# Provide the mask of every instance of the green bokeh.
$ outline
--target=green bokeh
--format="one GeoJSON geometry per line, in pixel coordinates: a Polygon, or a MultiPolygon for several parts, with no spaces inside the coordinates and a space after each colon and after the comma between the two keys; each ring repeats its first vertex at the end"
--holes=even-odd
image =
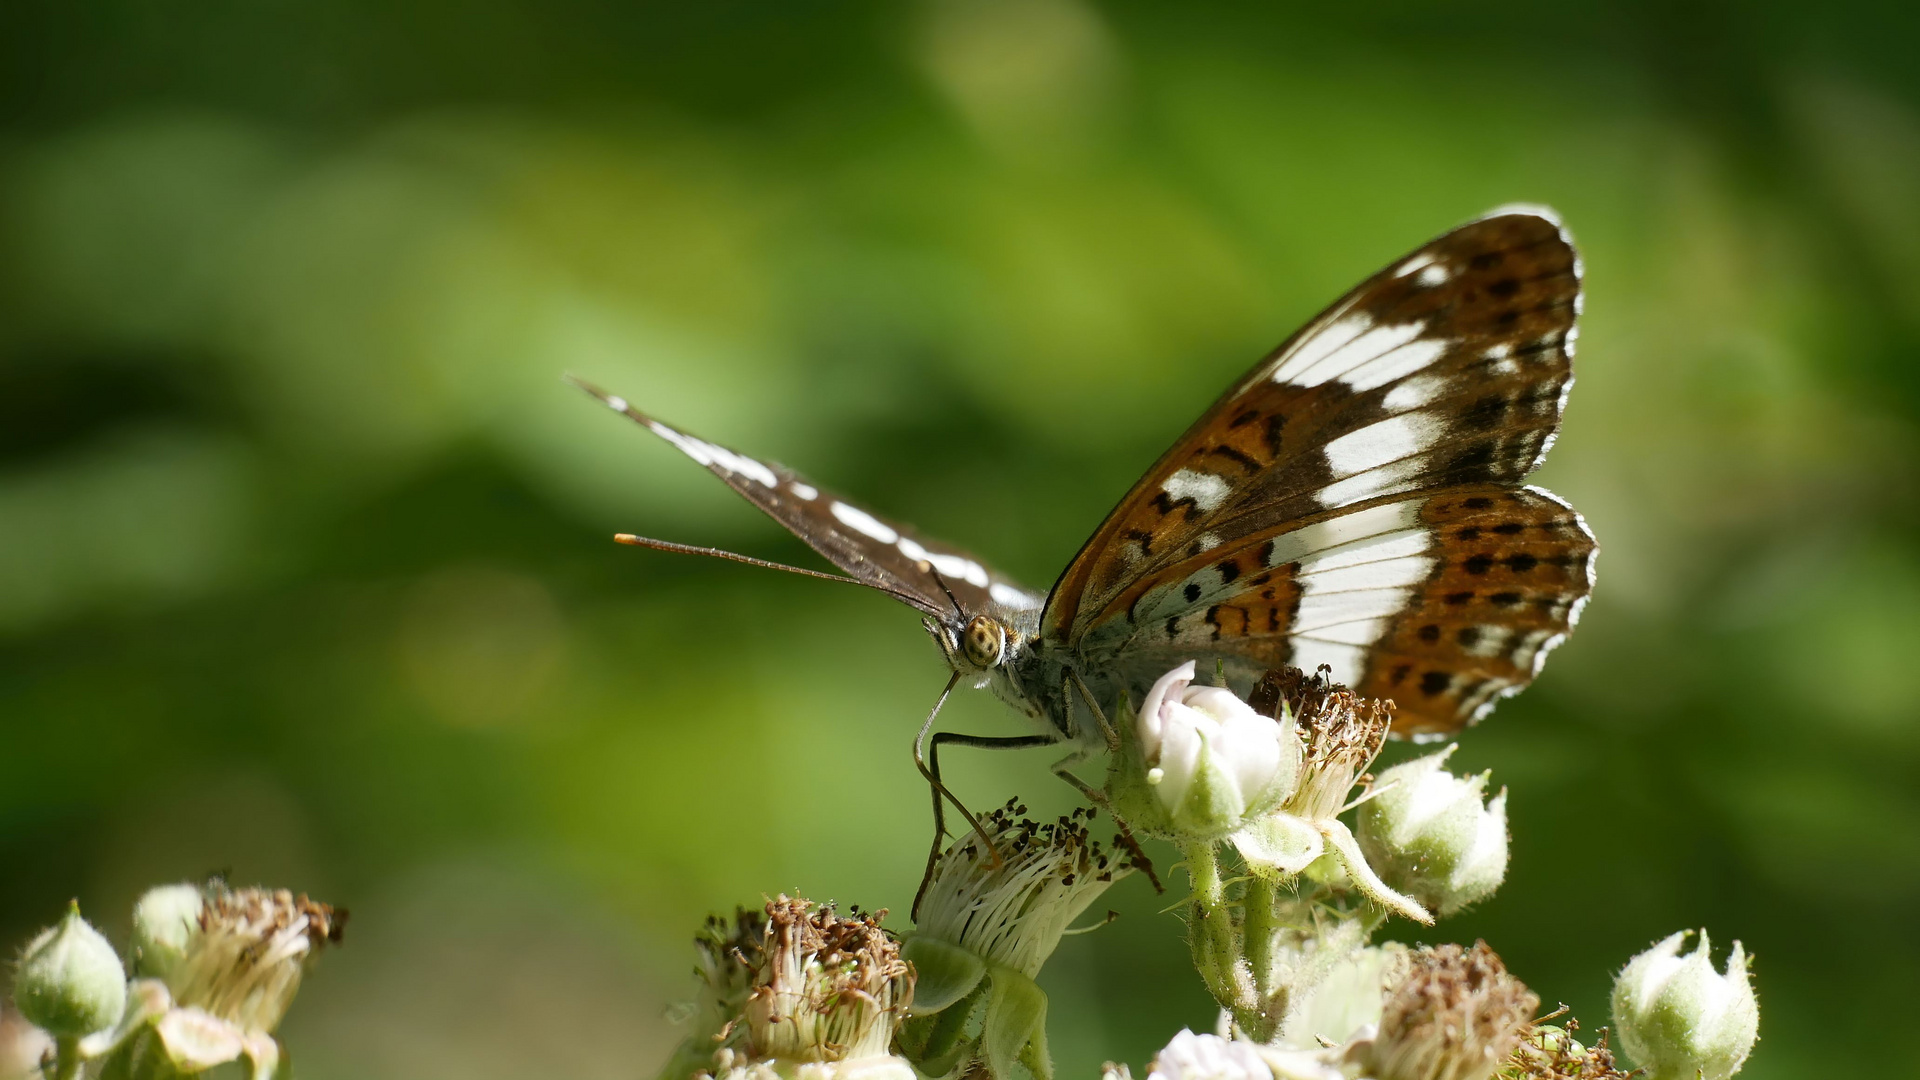
{"type": "MultiPolygon", "coordinates": [[[[1338,15],[1249,6],[998,0],[920,4],[148,3],[18,1],[0,43],[0,939],[19,942],[76,896],[119,941],[140,886],[221,869],[351,905],[349,943],[312,978],[285,1031],[305,1078],[645,1077],[666,1054],[700,916],[779,889],[904,911],[923,859],[928,806],[906,745],[943,672],[908,612],[835,586],[610,545],[618,529],[801,561],[805,551],[687,461],[559,383],[572,370],[715,439],[784,461],[1044,585],[1143,466],[1237,373],[1347,285],[1432,234],[1509,200],[1556,205],[1582,243],[1590,294],[1565,435],[1539,480],[1580,506],[1603,542],[1599,590],[1582,626],[1536,686],[1466,738],[1456,761],[1512,787],[1513,873],[1496,899],[1423,937],[1490,941],[1543,996],[1601,1024],[1610,970],[1661,935],[1700,924],[1755,954],[1764,1020],[1749,1076],[1894,1075],[1911,1064],[1904,1024],[1920,901],[1920,468],[1920,21],[1863,4],[1382,4],[1338,15]]],[[[1166,903],[1136,878],[1110,893],[1118,925],[1068,940],[1044,976],[1063,1077],[1146,1057],[1179,1026],[1213,1023],[1166,903]]],[[[1038,755],[954,758],[957,787],[983,805],[1017,790],[1049,814],[1070,805],[1038,755]]],[[[1018,731],[1002,708],[973,694],[947,714],[958,730],[1018,731]]]]}

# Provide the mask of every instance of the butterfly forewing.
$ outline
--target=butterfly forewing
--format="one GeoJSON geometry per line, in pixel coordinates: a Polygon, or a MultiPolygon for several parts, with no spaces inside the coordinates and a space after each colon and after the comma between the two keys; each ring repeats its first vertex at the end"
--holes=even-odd
{"type": "Polygon", "coordinates": [[[930,615],[951,620],[957,602],[966,613],[1039,609],[1043,598],[957,547],[924,537],[909,526],[885,518],[820,488],[786,466],[753,458],[686,433],[636,409],[624,399],[576,380],[589,393],[680,449],[855,579],[888,592],[930,615]]]}
{"type": "Polygon", "coordinates": [[[1580,283],[1579,259],[1556,221],[1542,211],[1496,212],[1425,245],[1363,283],[1279,347],[1211,408],[1127,495],[1059,579],[1042,620],[1046,634],[1067,648],[1137,670],[1120,682],[1137,682],[1160,661],[1205,653],[1251,671],[1269,664],[1333,667],[1335,679],[1401,705],[1395,732],[1426,735],[1456,730],[1531,679],[1540,658],[1569,628],[1589,590],[1593,541],[1578,517],[1548,494],[1518,487],[1552,445],[1569,387],[1580,283]],[[1510,517],[1482,524],[1529,532],[1476,534],[1472,520],[1446,531],[1470,500],[1493,499],[1510,517]],[[1483,556],[1494,561],[1484,573],[1516,575],[1505,589],[1468,589],[1483,556]],[[1445,598],[1475,596],[1450,609],[1445,598]]]}
{"type": "Polygon", "coordinates": [[[1087,633],[1100,610],[1131,583],[1212,548],[1294,521],[1382,496],[1463,483],[1494,481],[1517,483],[1537,465],[1551,441],[1572,379],[1570,357],[1579,292],[1579,261],[1556,223],[1537,212],[1494,213],[1433,241],[1362,284],[1281,346],[1208,411],[1126,496],[1057,582],[1043,622],[1049,633],[1070,642],[1087,633]]]}

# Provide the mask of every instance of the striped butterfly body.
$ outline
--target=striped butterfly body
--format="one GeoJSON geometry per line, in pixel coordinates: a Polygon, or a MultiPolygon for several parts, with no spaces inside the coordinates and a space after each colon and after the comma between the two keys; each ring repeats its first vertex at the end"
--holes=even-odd
{"type": "MultiPolygon", "coordinates": [[[[1268,667],[1330,668],[1333,681],[1396,703],[1395,734],[1416,739],[1445,737],[1485,715],[1499,699],[1524,687],[1575,623],[1592,587],[1595,541],[1578,514],[1553,494],[1523,484],[1552,445],[1571,384],[1581,264],[1551,212],[1514,207],[1448,232],[1368,279],[1287,340],[1223,395],[1133,486],[1045,594],[1026,588],[968,554],[821,489],[785,467],[747,457],[677,430],[594,388],[588,390],[694,458],[849,575],[918,609],[958,680],[970,677],[1040,723],[1043,734],[1002,744],[1070,741],[1091,752],[1106,724],[1098,712],[1186,660],[1219,665],[1243,695],[1268,667]]],[[[646,546],[755,559],[626,536],[646,546]]]]}

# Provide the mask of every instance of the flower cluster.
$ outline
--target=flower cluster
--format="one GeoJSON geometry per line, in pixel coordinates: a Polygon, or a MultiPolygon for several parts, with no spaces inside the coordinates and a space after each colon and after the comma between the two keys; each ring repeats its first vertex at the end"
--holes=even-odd
{"type": "MultiPolygon", "coordinates": [[[[1034,981],[1064,935],[1112,883],[1142,865],[1132,833],[1177,844],[1193,888],[1183,906],[1194,967],[1222,1009],[1216,1032],[1180,1031],[1152,1061],[1148,1080],[1625,1080],[1604,1033],[1586,1046],[1564,1010],[1540,1017],[1540,1000],[1485,943],[1414,948],[1372,939],[1393,915],[1427,926],[1489,899],[1505,879],[1509,856],[1507,792],[1490,792],[1490,777],[1449,772],[1456,745],[1371,772],[1390,735],[1393,703],[1361,698],[1320,672],[1268,671],[1244,700],[1225,686],[1196,685],[1198,665],[1187,661],[1155,680],[1137,706],[1122,697],[1107,781],[1095,797],[1122,826],[1110,856],[1090,838],[1091,808],[1039,825],[1016,799],[984,817],[930,865],[912,930],[898,944],[870,918],[783,898],[710,927],[700,940],[702,991],[689,1038],[661,1080],[993,1080],[1053,1080],[1045,1029],[1049,998],[1034,981]]],[[[1723,973],[1711,966],[1705,934],[1686,956],[1676,934],[1631,961],[1617,979],[1612,1007],[1619,1042],[1651,1080],[1725,1080],[1743,1065],[1758,1031],[1747,958],[1737,942],[1723,973]]],[[[1108,1065],[1105,1080],[1131,1080],[1126,1065],[1108,1065]]]]}
{"type": "Polygon", "coordinates": [[[23,956],[15,984],[15,1003],[24,1017],[46,1031],[53,1041],[53,1059],[43,1070],[49,1076],[78,1077],[89,1062],[100,1062],[104,1074],[136,1080],[160,1080],[195,1075],[244,1058],[252,1080],[271,1080],[282,1057],[273,1034],[294,999],[310,961],[321,947],[339,941],[346,913],[285,890],[233,889],[216,880],[205,886],[173,885],[152,889],[136,904],[131,948],[134,976],[130,982],[110,944],[81,917],[76,904],[61,923],[34,939],[23,956]]]}

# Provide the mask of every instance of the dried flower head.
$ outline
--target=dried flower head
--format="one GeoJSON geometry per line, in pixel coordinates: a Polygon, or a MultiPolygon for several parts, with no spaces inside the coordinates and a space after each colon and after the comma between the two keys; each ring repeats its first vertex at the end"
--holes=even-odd
{"type": "Polygon", "coordinates": [[[270,1033],[276,1029],[297,992],[307,964],[322,946],[340,941],[347,913],[288,891],[247,888],[233,890],[216,881],[205,890],[196,930],[187,940],[178,961],[169,970],[165,979],[176,1006],[199,1009],[245,1031],[270,1033]]]}
{"type": "Polygon", "coordinates": [[[1499,1074],[1500,1080],[1629,1080],[1629,1074],[1618,1069],[1608,1043],[1608,1033],[1603,1028],[1598,1044],[1586,1047],[1573,1037],[1578,1028],[1576,1020],[1568,1019],[1563,1026],[1541,1024],[1534,1026],[1520,1042],[1499,1074]]]}
{"type": "Polygon", "coordinates": [[[1496,954],[1481,941],[1469,950],[1452,944],[1419,950],[1414,955],[1407,975],[1388,997],[1383,1010],[1380,1029],[1368,1056],[1378,1080],[1485,1080],[1503,1066],[1531,1025],[1539,1000],[1521,981],[1509,974],[1496,954]]]}
{"type": "Polygon", "coordinates": [[[1299,785],[1283,806],[1289,813],[1311,820],[1334,818],[1345,808],[1348,795],[1383,748],[1394,713],[1390,702],[1357,697],[1351,690],[1332,681],[1329,667],[1323,666],[1311,675],[1290,667],[1272,669],[1259,681],[1248,701],[1257,711],[1276,716],[1282,707],[1295,720],[1305,745],[1299,785]]]}
{"type": "Polygon", "coordinates": [[[1084,808],[1045,826],[1023,817],[1027,808],[1014,800],[981,819],[982,832],[971,832],[940,856],[920,909],[916,937],[927,936],[955,945],[991,964],[1005,965],[1031,978],[1036,976],[1068,927],[1110,884],[1137,868],[1136,859],[1116,836],[1111,857],[1090,836],[1088,825],[1096,811],[1084,808]]]}
{"type": "Polygon", "coordinates": [[[754,958],[760,957],[768,928],[764,911],[739,907],[730,920],[717,914],[709,917],[695,938],[697,990],[695,1000],[677,1007],[672,1019],[688,1028],[688,1034],[663,1075],[674,1077],[688,1077],[711,1067],[715,1052],[741,1040],[746,1030],[740,1023],[753,984],[754,958]]]}
{"type": "Polygon", "coordinates": [[[829,1062],[887,1056],[896,1025],[912,1000],[912,969],[901,959],[899,944],[879,925],[886,912],[839,916],[832,905],[819,905],[782,895],[766,903],[766,926],[757,957],[752,957],[753,981],[745,1002],[748,1051],[756,1057],[809,1062],[829,1062]]]}

